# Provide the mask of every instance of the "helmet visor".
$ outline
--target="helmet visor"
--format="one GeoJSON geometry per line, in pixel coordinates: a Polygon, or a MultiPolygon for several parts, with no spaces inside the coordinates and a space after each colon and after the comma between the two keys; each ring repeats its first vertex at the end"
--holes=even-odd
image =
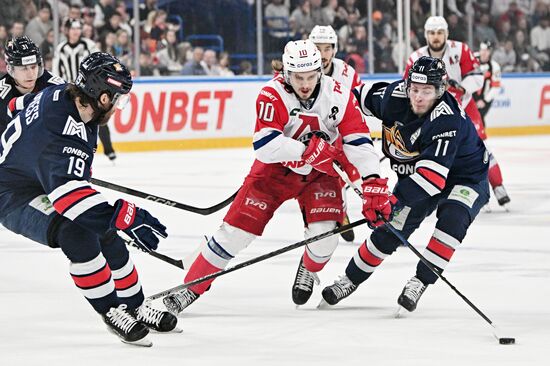
{"type": "Polygon", "coordinates": [[[123,110],[127,105],[130,99],[130,95],[128,94],[116,93],[113,98],[112,104],[114,105],[116,109],[123,110]]]}

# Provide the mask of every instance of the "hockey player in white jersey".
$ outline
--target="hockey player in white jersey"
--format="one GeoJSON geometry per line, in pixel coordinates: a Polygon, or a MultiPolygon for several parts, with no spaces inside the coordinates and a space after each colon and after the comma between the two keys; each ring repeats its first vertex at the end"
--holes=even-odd
{"type": "MultiPolygon", "coordinates": [[[[324,26],[316,25],[310,33],[309,38],[317,47],[321,54],[324,74],[331,77],[344,86],[351,90],[362,84],[359,75],[352,66],[349,65],[344,61],[335,57],[338,51],[338,37],[332,26],[324,26]]],[[[359,181],[361,178],[357,170],[348,160],[344,158],[341,164],[352,181],[359,181]]],[[[342,195],[345,215],[344,220],[344,224],[349,223],[346,206],[347,201],[346,192],[347,186],[342,180],[342,195]]],[[[353,230],[349,230],[340,235],[347,241],[353,241],[355,237],[353,230]]],[[[341,148],[342,140],[338,139],[336,145],[341,148]]]]}
{"type": "MultiPolygon", "coordinates": [[[[427,45],[413,52],[408,61],[403,78],[406,79],[410,68],[416,60],[423,56],[429,56],[442,59],[445,64],[448,76],[448,90],[457,100],[471,119],[481,139],[486,141],[487,137],[482,119],[472,95],[482,88],[484,79],[477,60],[469,47],[465,43],[448,39],[448,24],[442,16],[431,16],[426,20],[424,28],[427,45]]],[[[490,153],[489,181],[499,205],[503,206],[509,203],[510,199],[503,185],[503,179],[499,165],[492,153],[490,153]]]]}
{"type": "MultiPolygon", "coordinates": [[[[333,79],[322,74],[320,53],[310,40],[290,41],[286,46],[283,56],[284,69],[262,88],[256,101],[257,118],[253,141],[256,159],[238,194],[225,217],[221,226],[201,249],[199,254],[190,267],[184,281],[188,282],[223,269],[240,251],[248,246],[257,236],[261,236],[266,225],[283,202],[294,198],[298,200],[305,222],[305,238],[312,237],[335,228],[343,219],[341,192],[338,175],[333,168],[333,161],[343,154],[356,166],[363,178],[364,190],[384,192],[364,202],[363,213],[369,222],[375,221],[378,214],[389,217],[391,208],[387,192],[387,179],[380,178],[379,158],[374,149],[367,125],[363,119],[357,101],[351,91],[333,79]],[[331,145],[343,135],[343,151],[331,145]]],[[[314,282],[318,282],[317,272],[321,271],[329,260],[338,243],[338,237],[331,236],[307,246],[299,262],[298,269],[292,289],[292,299],[296,305],[306,304],[312,293],[314,282]]],[[[213,280],[206,281],[164,298],[164,303],[171,312],[179,313],[193,302],[209,288],[213,280]]]]}

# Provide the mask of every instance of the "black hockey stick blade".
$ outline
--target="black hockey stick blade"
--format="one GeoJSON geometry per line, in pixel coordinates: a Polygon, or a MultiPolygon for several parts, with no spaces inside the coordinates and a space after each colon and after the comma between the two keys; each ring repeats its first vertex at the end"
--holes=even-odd
{"type": "Polygon", "coordinates": [[[181,203],[161,197],[140,191],[127,187],[122,186],[95,178],[91,178],[91,183],[105,188],[131,195],[155,202],[172,207],[191,212],[203,215],[209,215],[218,211],[230,204],[235,198],[239,190],[238,190],[232,195],[223,201],[213,206],[204,208],[196,207],[181,203]]]}
{"type": "Polygon", "coordinates": [[[211,274],[157,293],[148,297],[148,299],[153,300],[158,299],[177,292],[208,280],[213,279],[251,265],[279,255],[287,252],[333,235],[339,234],[366,223],[366,219],[361,219],[349,224],[334,229],[310,238],[301,241],[279,249],[254,258],[231,267],[211,274]]]}
{"type": "Polygon", "coordinates": [[[183,261],[180,259],[175,259],[162,254],[155,251],[150,251],[152,252],[148,252],[148,254],[165,262],[177,267],[181,269],[185,269],[183,261]]]}

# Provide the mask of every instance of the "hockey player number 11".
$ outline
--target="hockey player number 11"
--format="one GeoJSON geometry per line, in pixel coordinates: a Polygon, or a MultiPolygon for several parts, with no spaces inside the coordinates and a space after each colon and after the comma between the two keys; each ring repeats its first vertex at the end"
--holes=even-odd
{"type": "MultiPolygon", "coordinates": [[[[436,157],[439,156],[440,150],[441,150],[442,140],[440,139],[437,140],[437,145],[435,155],[436,157]]],[[[445,156],[446,154],[449,143],[449,140],[445,140],[444,143],[443,150],[441,156],[445,156]]]]}

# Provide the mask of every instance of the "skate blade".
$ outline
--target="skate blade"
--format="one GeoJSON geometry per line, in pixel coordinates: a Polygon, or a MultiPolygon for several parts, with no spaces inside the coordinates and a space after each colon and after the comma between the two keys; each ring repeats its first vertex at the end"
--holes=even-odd
{"type": "Polygon", "coordinates": [[[401,306],[398,306],[398,307],[394,314],[394,318],[399,319],[397,318],[402,318],[405,313],[405,309],[401,306]]]}
{"type": "Polygon", "coordinates": [[[153,345],[153,344],[150,340],[145,337],[141,339],[136,341],[134,341],[132,342],[121,339],[122,342],[129,345],[143,347],[152,347],[153,345]]]}
{"type": "Polygon", "coordinates": [[[317,306],[317,309],[320,310],[327,310],[331,308],[331,305],[327,303],[324,299],[322,299],[317,306]]]}
{"type": "Polygon", "coordinates": [[[183,333],[183,329],[176,326],[173,330],[169,331],[158,331],[152,328],[149,328],[149,329],[151,333],[160,334],[164,334],[179,333],[183,333]]]}

